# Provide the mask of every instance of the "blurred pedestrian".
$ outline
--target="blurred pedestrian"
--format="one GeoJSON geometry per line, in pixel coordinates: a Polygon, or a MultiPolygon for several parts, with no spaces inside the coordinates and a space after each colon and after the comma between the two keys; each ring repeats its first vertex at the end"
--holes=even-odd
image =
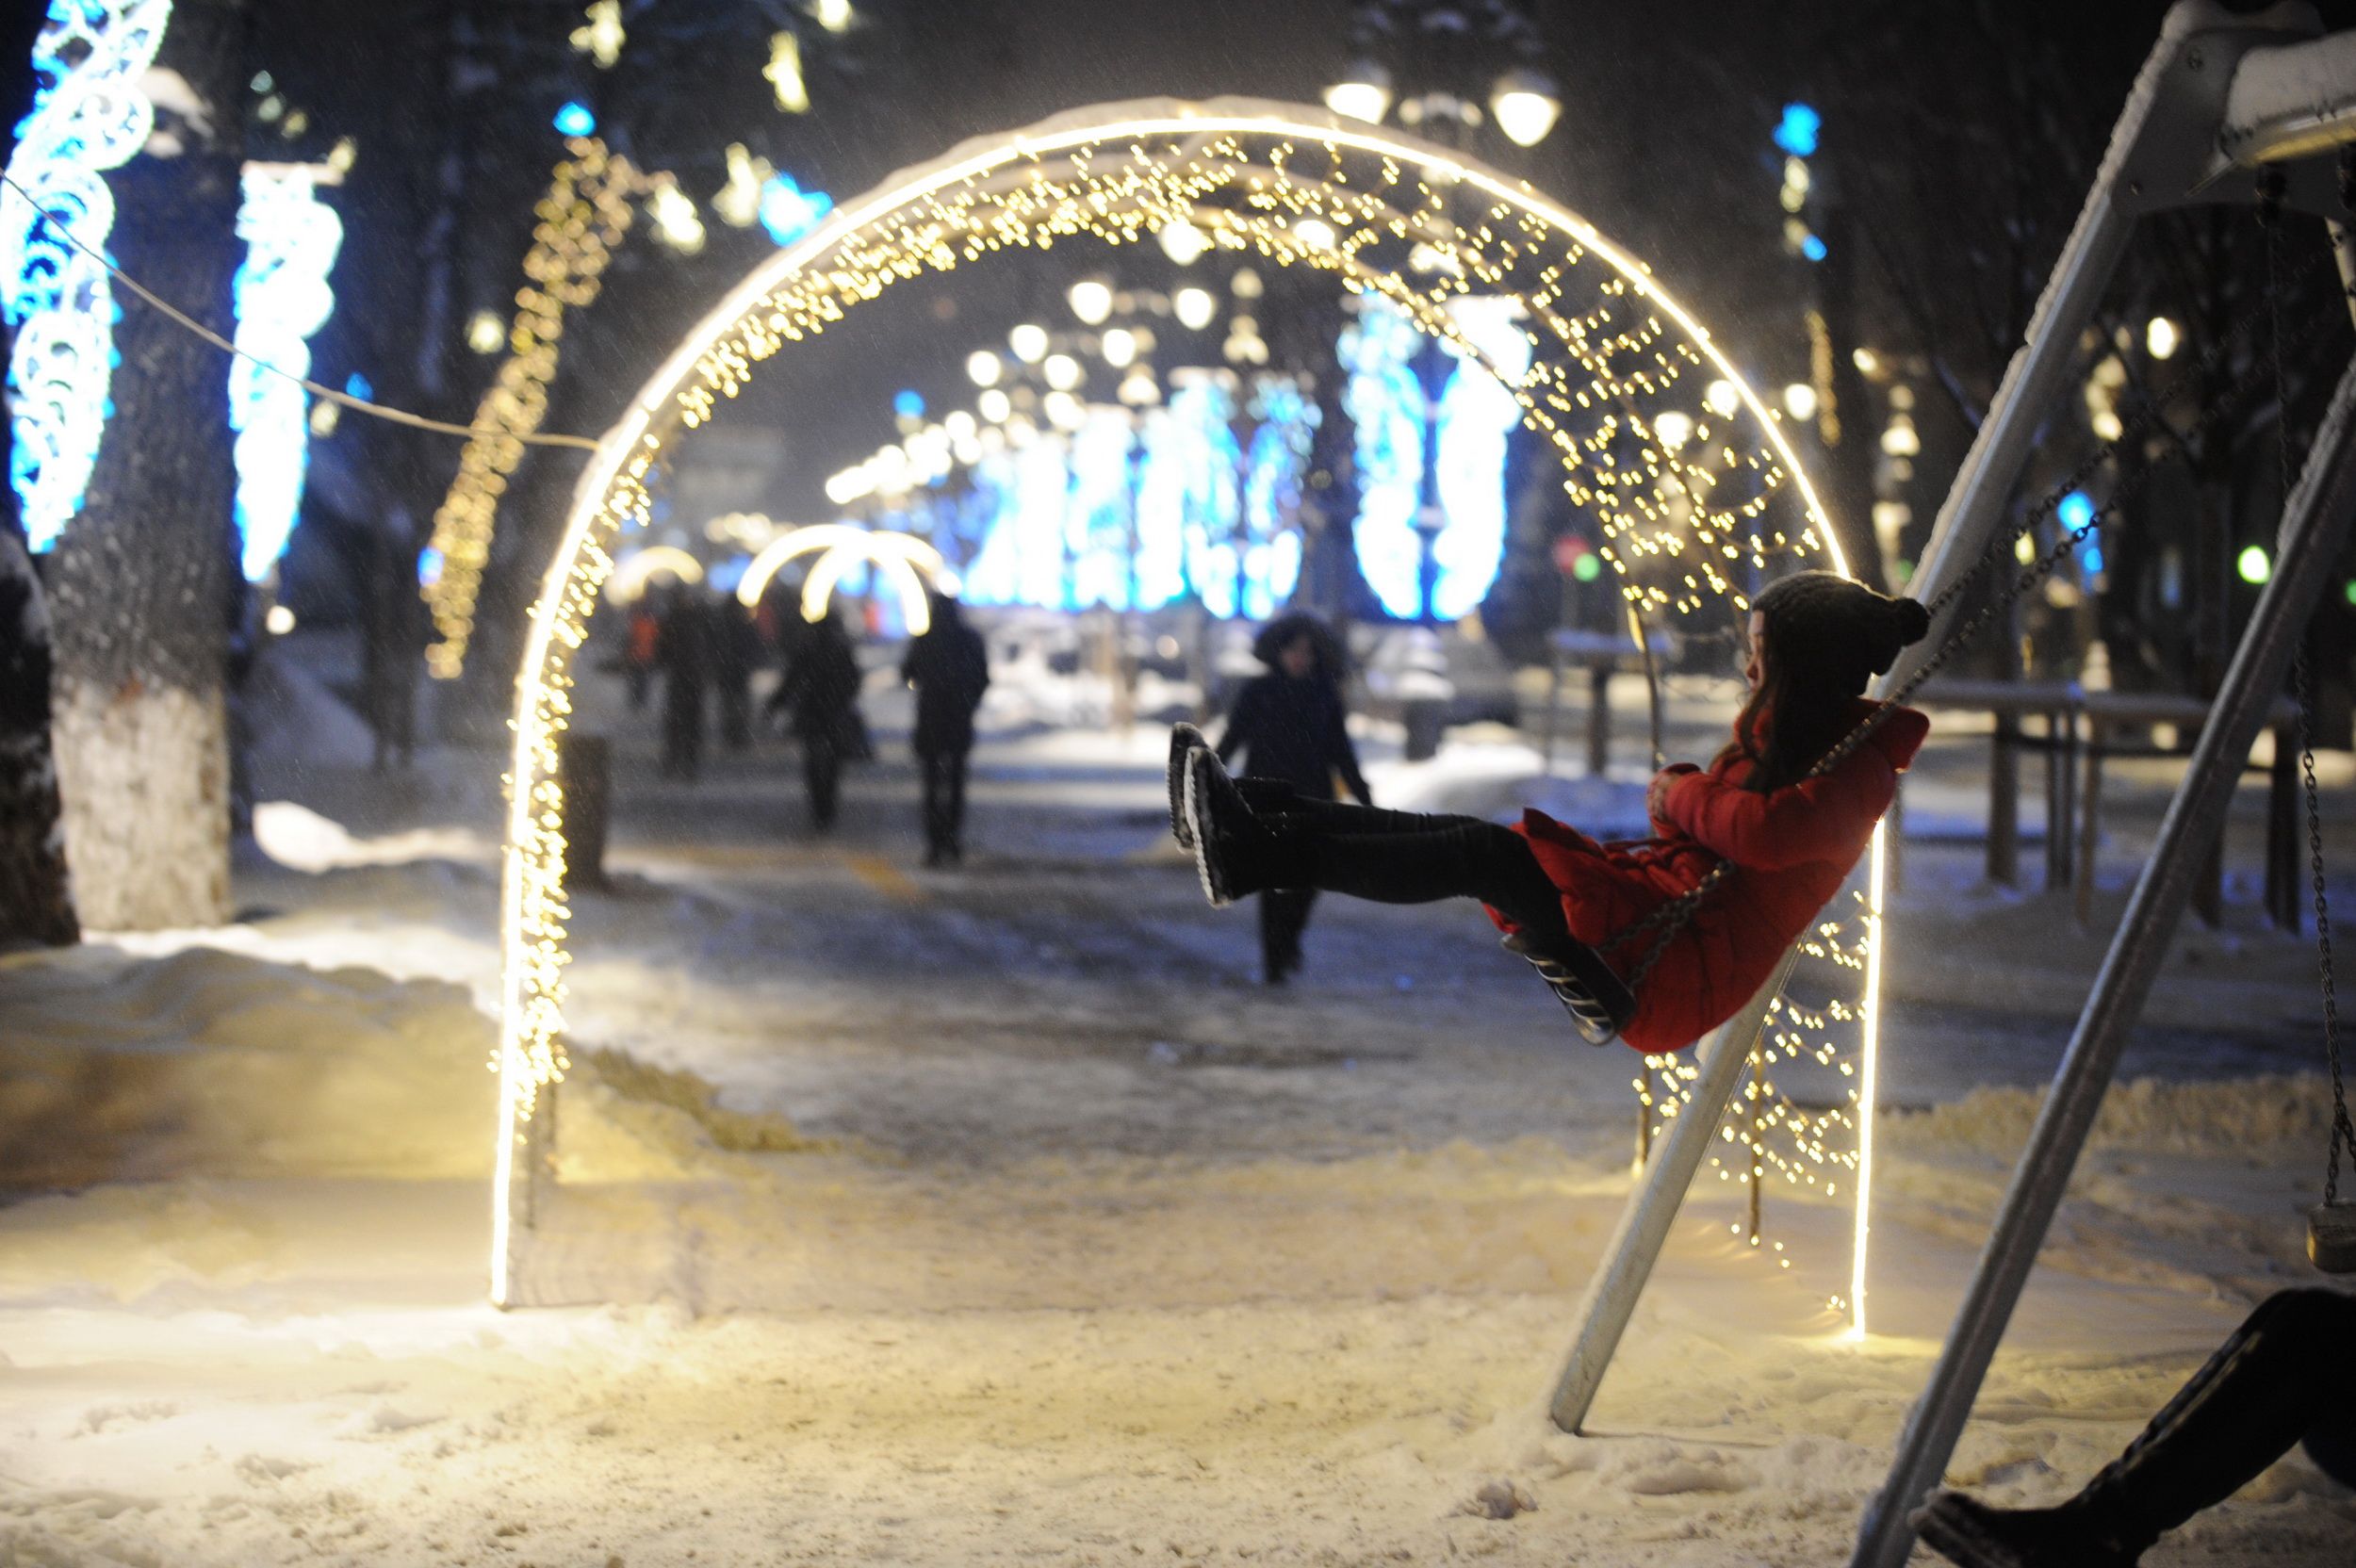
{"type": "Polygon", "coordinates": [[[2123,1453],[2076,1494],[2054,1508],[1994,1509],[1955,1492],[1939,1493],[1913,1520],[1926,1544],[1964,1568],[2133,1568],[2162,1535],[2231,1495],[2293,1447],[2301,1444],[2318,1468],[2344,1486],[2356,1486],[2356,1296],[2313,1287],[2282,1291],[2260,1305],[2150,1423],[2123,1453]]]}
{"type": "MultiPolygon", "coordinates": [[[[1222,763],[1244,752],[1246,776],[1279,780],[1308,800],[1336,799],[1336,781],[1363,806],[1372,804],[1347,727],[1342,684],[1347,668],[1345,652],[1330,629],[1315,615],[1298,612],[1272,620],[1256,638],[1252,651],[1268,671],[1248,680],[1238,693],[1217,750],[1222,763]]],[[[1317,894],[1315,889],[1269,889],[1259,895],[1259,920],[1265,980],[1272,985],[1284,983],[1301,964],[1301,939],[1317,894]]]]}
{"type": "Polygon", "coordinates": [[[630,608],[627,624],[627,640],[624,658],[630,711],[644,710],[660,652],[661,625],[660,609],[654,595],[643,594],[630,608]]]}
{"type": "Polygon", "coordinates": [[[974,738],[973,717],[990,679],[982,636],[963,620],[958,600],[938,592],[930,599],[930,625],[924,633],[911,640],[902,666],[903,678],[917,690],[912,746],[923,779],[923,821],[926,845],[924,864],[961,863],[966,783],[970,753],[974,738]]]}
{"type": "Polygon", "coordinates": [[[694,781],[699,776],[704,743],[706,695],[713,682],[716,662],[713,614],[696,591],[682,584],[673,590],[660,621],[655,662],[664,677],[663,776],[694,781]]]}
{"type": "Polygon", "coordinates": [[[863,760],[869,753],[864,722],[857,704],[860,675],[852,643],[840,622],[830,612],[810,626],[795,639],[772,707],[791,710],[791,729],[801,744],[811,821],[817,831],[830,831],[837,818],[841,768],[845,760],[863,760]]]}
{"type": "Polygon", "coordinates": [[[712,604],[715,677],[722,743],[731,751],[742,752],[751,747],[751,681],[763,651],[761,636],[753,623],[750,612],[731,596],[723,596],[712,604]]]}

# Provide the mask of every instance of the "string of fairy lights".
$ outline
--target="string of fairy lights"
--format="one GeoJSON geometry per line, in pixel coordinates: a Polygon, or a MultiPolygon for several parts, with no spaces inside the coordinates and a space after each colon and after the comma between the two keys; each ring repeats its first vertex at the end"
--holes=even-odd
{"type": "Polygon", "coordinates": [[[631,200],[645,185],[635,169],[595,138],[574,138],[535,210],[535,227],[506,341],[510,351],[480,402],[456,473],[435,516],[420,585],[437,634],[427,649],[428,669],[436,678],[454,679],[463,670],[499,501],[527,448],[523,438],[539,430],[556,372],[566,311],[583,310],[599,295],[603,271],[632,222],[631,200]]]}
{"type": "MultiPolygon", "coordinates": [[[[635,398],[586,475],[534,609],[519,679],[504,888],[504,1003],[498,1060],[504,1114],[494,1205],[493,1299],[510,1299],[538,1164],[515,1182],[547,1088],[564,1076],[564,808],[558,753],[572,709],[573,662],[614,563],[616,536],[649,514],[649,477],[678,441],[712,420],[769,358],[826,330],[899,283],[984,261],[998,253],[1081,239],[1122,246],[1186,224],[1213,245],[1275,265],[1315,268],[1384,300],[1488,368],[1562,464],[1566,494],[1600,524],[1603,556],[1629,603],[1648,612],[1740,620],[1767,574],[1814,560],[1843,568],[1820,506],[1779,422],[1694,318],[1593,226],[1527,188],[1393,133],[1282,106],[1222,101],[1203,106],[1157,103],[1079,112],[941,160],[845,208],[758,270],[698,324],[635,398]],[[1511,298],[1528,354],[1498,357],[1467,339],[1453,303],[1466,298],[1511,298]]],[[[1880,857],[1867,906],[1813,933],[1811,956],[1864,979],[1864,998],[1811,1011],[1786,1004],[1762,1054],[1759,1086],[1740,1108],[1747,1162],[1833,1196],[1863,1190],[1871,1166],[1857,1142],[1870,1128],[1880,857]],[[1845,1069],[1857,1095],[1830,1111],[1805,1110],[1783,1096],[1764,1070],[1788,1060],[1841,1061],[1827,1036],[1861,1021],[1866,1053],[1845,1069]]],[[[1656,1066],[1637,1086],[1666,1113],[1680,1101],[1681,1063],[1656,1066]]],[[[1861,1325],[1863,1212],[1850,1295],[1834,1298],[1861,1325]]]]}

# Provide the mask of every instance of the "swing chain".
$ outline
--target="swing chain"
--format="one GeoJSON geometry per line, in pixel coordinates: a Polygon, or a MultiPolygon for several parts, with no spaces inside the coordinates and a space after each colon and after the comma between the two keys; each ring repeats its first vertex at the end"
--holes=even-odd
{"type": "Polygon", "coordinates": [[[2356,1124],[2351,1124],[2337,1034],[2336,999],[2319,808],[2319,792],[2312,740],[2314,706],[2313,677],[2307,650],[2302,642],[2295,660],[2295,676],[2299,711],[2300,758],[2310,852],[2312,896],[2315,922],[2324,1039],[2333,1102],[2324,1195],[2325,1205],[2335,1203],[2342,1145],[2346,1142],[2356,1158],[2356,1124]]]}
{"type": "MultiPolygon", "coordinates": [[[[2308,640],[2302,635],[2294,653],[2293,673],[2298,712],[2299,757],[2305,808],[2326,1056],[2331,1084],[2332,1108],[2323,1198],[2326,1207],[2336,1202],[2340,1157],[2344,1140],[2356,1152],[2356,1127],[2350,1121],[2337,1036],[2336,998],[2319,804],[2319,791],[2314,753],[2315,694],[2308,640]]],[[[2261,177],[2258,219],[2266,231],[2270,358],[2276,389],[2278,482],[2286,505],[2292,482],[2288,429],[2289,391],[2283,357],[2279,289],[2276,285],[2282,235],[2281,220],[2284,180],[2280,171],[2270,169],[2261,177]]],[[[2339,167],[2342,206],[2356,207],[2356,152],[2344,151],[2339,167]]]]}

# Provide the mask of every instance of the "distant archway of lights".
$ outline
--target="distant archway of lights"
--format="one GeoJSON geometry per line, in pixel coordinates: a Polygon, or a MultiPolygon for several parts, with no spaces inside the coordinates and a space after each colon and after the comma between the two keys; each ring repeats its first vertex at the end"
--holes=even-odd
{"type": "Polygon", "coordinates": [[[656,577],[666,573],[684,584],[701,583],[705,575],[701,562],[690,552],[675,546],[658,545],[635,550],[618,559],[602,590],[609,602],[626,605],[637,602],[656,577]]]}
{"type": "MultiPolygon", "coordinates": [[[[502,878],[502,990],[490,1297],[503,1306],[524,1299],[520,1272],[553,1145],[544,1089],[563,1078],[564,813],[557,744],[571,712],[572,668],[624,525],[648,519],[648,476],[675,438],[708,422],[766,360],[908,280],[1012,250],[1084,238],[1132,244],[1174,222],[1195,221],[1219,247],[1325,270],[1406,307],[1420,327],[1478,358],[1446,307],[1459,294],[1513,295],[1537,353],[1511,388],[1529,426],[1556,450],[1573,503],[1599,516],[1605,555],[1630,605],[1687,614],[1713,605],[1732,617],[1749,602],[1731,575],[1807,558],[1847,571],[1814,489],[1778,420],[1699,322],[1634,259],[1562,204],[1455,153],[1308,106],[1225,97],[1200,104],[1155,99],[1076,109],[1013,133],[973,139],[934,162],[894,175],[763,263],[692,329],[639,391],[584,471],[529,624],[518,684],[511,804],[502,878]],[[1707,411],[1695,375],[1730,384],[1740,402],[1732,416],[1707,411]],[[1685,440],[1657,438],[1652,419],[1670,410],[1682,416],[1685,440]],[[1438,251],[1442,267],[1410,271],[1409,247],[1438,251]]],[[[1850,1323],[1861,1331],[1874,1076],[1883,839],[1874,838],[1858,957],[1864,989],[1850,1323]]]]}
{"type": "Polygon", "coordinates": [[[909,636],[922,635],[930,626],[926,582],[945,593],[957,593],[959,580],[936,548],[915,536],[892,531],[869,531],[840,523],[811,525],[794,529],[773,540],[752,558],[735,592],[745,609],[758,608],[773,578],[785,564],[805,554],[818,554],[805,580],[799,603],[806,621],[815,622],[826,614],[832,594],[842,579],[863,563],[873,564],[893,586],[909,636]]]}

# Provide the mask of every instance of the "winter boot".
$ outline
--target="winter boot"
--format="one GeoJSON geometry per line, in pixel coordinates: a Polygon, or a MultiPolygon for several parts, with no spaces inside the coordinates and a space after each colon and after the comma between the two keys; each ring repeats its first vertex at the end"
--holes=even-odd
{"type": "Polygon", "coordinates": [[[1192,851],[1195,846],[1192,826],[1187,818],[1185,807],[1185,779],[1189,759],[1195,752],[1208,749],[1207,740],[1195,725],[1181,722],[1172,726],[1166,770],[1166,778],[1170,827],[1174,839],[1182,849],[1192,851]]]}
{"type": "Polygon", "coordinates": [[[1300,881],[1297,847],[1259,819],[1214,753],[1204,747],[1191,753],[1184,776],[1182,814],[1188,826],[1200,878],[1207,899],[1216,907],[1223,907],[1247,895],[1300,881]]]}
{"type": "MultiPolygon", "coordinates": [[[[1181,848],[1191,851],[1195,842],[1192,825],[1186,819],[1184,804],[1185,774],[1187,759],[1195,749],[1209,750],[1207,740],[1197,727],[1185,723],[1173,725],[1166,771],[1166,782],[1172,836],[1181,848]]],[[[1281,811],[1301,800],[1297,790],[1282,780],[1248,777],[1233,781],[1252,812],[1264,815],[1281,811]]]]}
{"type": "Polygon", "coordinates": [[[1942,1491],[1912,1521],[1923,1542],[1962,1568],[2133,1568],[2140,1555],[2097,1536],[2075,1501],[2051,1509],[2005,1510],[1988,1507],[1960,1493],[1942,1491]]]}
{"type": "Polygon", "coordinates": [[[1633,993],[1595,949],[1566,935],[1534,936],[1528,932],[1514,932],[1502,939],[1502,946],[1530,962],[1562,1004],[1583,1038],[1592,1045],[1601,1047],[1618,1037],[1638,1009],[1633,993]]]}

